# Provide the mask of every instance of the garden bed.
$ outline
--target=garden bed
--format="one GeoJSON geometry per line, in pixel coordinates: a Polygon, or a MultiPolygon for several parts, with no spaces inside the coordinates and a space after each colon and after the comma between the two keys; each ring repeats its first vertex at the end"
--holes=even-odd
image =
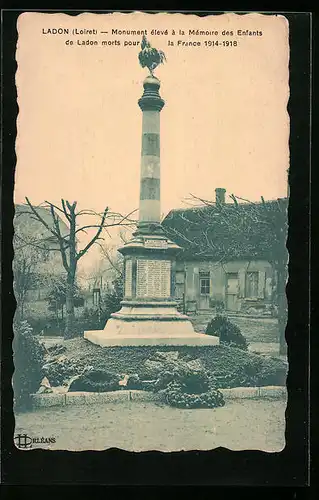
{"type": "Polygon", "coordinates": [[[125,347],[103,348],[93,344],[82,338],[68,340],[63,342],[65,349],[64,355],[68,358],[73,366],[83,367],[89,365],[96,369],[101,369],[116,373],[138,373],[143,371],[145,361],[155,355],[156,351],[167,352],[177,351],[182,359],[197,359],[201,361],[207,371],[214,374],[220,388],[227,388],[249,386],[286,386],[287,363],[282,360],[258,355],[232,347],[221,346],[173,346],[125,347]]]}

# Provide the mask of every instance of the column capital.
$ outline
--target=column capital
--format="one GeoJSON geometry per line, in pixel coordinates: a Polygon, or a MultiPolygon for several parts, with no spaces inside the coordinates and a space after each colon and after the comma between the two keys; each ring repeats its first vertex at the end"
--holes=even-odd
{"type": "Polygon", "coordinates": [[[160,112],[165,105],[165,101],[161,98],[159,94],[160,82],[156,77],[149,76],[145,78],[143,83],[144,91],[142,97],[138,101],[139,106],[142,111],[156,111],[160,112]]]}

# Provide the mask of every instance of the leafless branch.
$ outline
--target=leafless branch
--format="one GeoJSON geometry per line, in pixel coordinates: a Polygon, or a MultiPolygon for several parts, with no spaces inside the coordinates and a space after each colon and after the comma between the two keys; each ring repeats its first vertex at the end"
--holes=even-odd
{"type": "Polygon", "coordinates": [[[56,237],[58,238],[59,237],[58,235],[47,223],[38,213],[31,203],[27,197],[26,196],[26,201],[32,212],[35,216],[37,220],[41,222],[44,226],[50,232],[56,237]]]}
{"type": "MultiPolygon", "coordinates": [[[[14,239],[16,239],[16,238],[24,243],[15,249],[18,250],[18,251],[26,247],[27,247],[31,246],[40,250],[47,251],[53,251],[57,252],[59,250],[56,248],[41,247],[38,243],[43,243],[51,239],[51,237],[33,241],[30,240],[28,241],[16,233],[14,235],[14,239]]],[[[64,247],[67,248],[69,247],[64,247]]]]}
{"type": "Polygon", "coordinates": [[[67,259],[66,252],[64,246],[64,241],[62,237],[59,224],[59,220],[54,211],[54,206],[50,204],[50,209],[52,218],[56,229],[57,237],[60,248],[63,265],[66,271],[70,270],[69,269],[69,262],[68,264],[67,259]]]}
{"type": "Polygon", "coordinates": [[[108,251],[107,248],[100,245],[100,247],[102,251],[103,254],[111,265],[113,269],[115,269],[121,276],[123,273],[121,269],[115,264],[108,251]]]}
{"type": "Polygon", "coordinates": [[[68,220],[69,222],[71,219],[70,215],[67,211],[65,201],[64,199],[61,199],[61,201],[63,209],[64,214],[68,220]]]}
{"type": "Polygon", "coordinates": [[[89,249],[99,237],[102,231],[107,214],[108,210],[108,208],[107,207],[104,211],[102,218],[101,223],[98,230],[95,235],[92,239],[76,256],[76,260],[79,260],[89,249]]]}
{"type": "Polygon", "coordinates": [[[54,204],[46,200],[45,201],[46,205],[47,203],[47,208],[53,207],[57,210],[59,211],[64,215],[65,215],[64,211],[60,208],[54,204]]]}

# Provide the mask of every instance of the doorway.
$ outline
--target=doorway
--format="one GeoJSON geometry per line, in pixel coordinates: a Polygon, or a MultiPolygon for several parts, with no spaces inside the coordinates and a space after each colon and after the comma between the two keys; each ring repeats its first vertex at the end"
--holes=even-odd
{"type": "Polygon", "coordinates": [[[227,273],[226,276],[226,309],[229,311],[238,311],[238,296],[239,284],[238,273],[227,273]]]}

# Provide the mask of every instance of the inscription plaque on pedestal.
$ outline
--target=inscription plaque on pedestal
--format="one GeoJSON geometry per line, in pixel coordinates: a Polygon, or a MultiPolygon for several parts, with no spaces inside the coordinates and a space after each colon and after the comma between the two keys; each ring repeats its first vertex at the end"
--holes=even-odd
{"type": "Polygon", "coordinates": [[[153,260],[139,259],[137,262],[137,275],[136,296],[141,297],[168,298],[170,295],[171,271],[171,261],[167,260],[153,260]]]}
{"type": "Polygon", "coordinates": [[[159,239],[146,239],[145,242],[145,247],[150,248],[167,248],[167,240],[159,239]]]}
{"type": "Polygon", "coordinates": [[[132,295],[132,261],[131,259],[127,259],[125,265],[125,296],[127,297],[131,297],[132,295]]]}

